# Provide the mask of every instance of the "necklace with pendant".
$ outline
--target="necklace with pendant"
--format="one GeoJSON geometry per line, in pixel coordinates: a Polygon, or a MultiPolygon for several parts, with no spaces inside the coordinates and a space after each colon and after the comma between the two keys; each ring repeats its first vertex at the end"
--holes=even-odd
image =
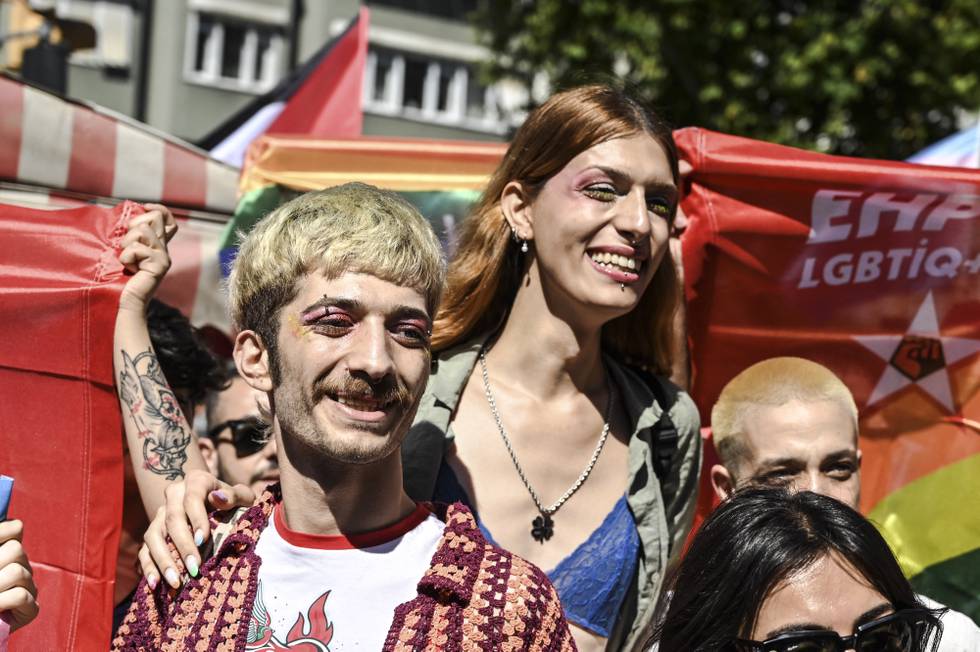
{"type": "Polygon", "coordinates": [[[490,386],[484,347],[480,352],[479,357],[485,393],[500,435],[518,474],[540,514],[532,520],[531,533],[532,538],[542,544],[554,535],[554,522],[552,517],[561,507],[582,485],[590,475],[600,455],[610,430],[610,417],[613,404],[613,389],[607,375],[606,379],[608,395],[608,400],[605,413],[605,421],[596,446],[591,458],[586,467],[571,486],[559,499],[549,506],[543,505],[537,493],[531,484],[518,460],[511,442],[505,430],[490,386]]]}

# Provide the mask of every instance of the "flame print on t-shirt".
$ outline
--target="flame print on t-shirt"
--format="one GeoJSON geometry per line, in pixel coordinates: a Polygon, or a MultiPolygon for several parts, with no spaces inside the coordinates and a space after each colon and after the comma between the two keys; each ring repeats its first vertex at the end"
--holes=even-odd
{"type": "Polygon", "coordinates": [[[329,589],[318,597],[308,609],[306,615],[298,612],[296,621],[287,633],[285,643],[277,638],[271,627],[271,618],[265,606],[260,580],[249,624],[246,648],[247,652],[277,652],[283,650],[302,652],[330,652],[329,644],[333,636],[333,624],[328,622],[325,610],[325,605],[330,593],[329,589]]]}

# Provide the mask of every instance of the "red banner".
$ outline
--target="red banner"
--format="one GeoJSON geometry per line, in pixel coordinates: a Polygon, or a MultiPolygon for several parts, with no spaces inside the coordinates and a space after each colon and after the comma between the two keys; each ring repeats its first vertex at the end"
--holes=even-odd
{"type": "Polygon", "coordinates": [[[25,521],[24,545],[33,566],[41,608],[38,620],[12,636],[13,650],[106,650],[108,646],[122,498],[122,430],[112,371],[112,335],[122,276],[115,246],[135,205],[127,203],[110,211],[95,206],[63,211],[47,211],[0,205],[0,315],[0,422],[3,426],[0,472],[16,479],[9,517],[25,521]]]}
{"type": "Polygon", "coordinates": [[[676,133],[683,158],[693,164],[692,190],[683,203],[691,222],[683,245],[695,379],[693,395],[706,425],[720,389],[738,372],[761,360],[781,354],[810,358],[834,370],[852,390],[860,411],[862,462],[862,509],[878,524],[916,585],[923,593],[980,618],[980,371],[980,171],[828,156],[692,128],[676,133]]]}

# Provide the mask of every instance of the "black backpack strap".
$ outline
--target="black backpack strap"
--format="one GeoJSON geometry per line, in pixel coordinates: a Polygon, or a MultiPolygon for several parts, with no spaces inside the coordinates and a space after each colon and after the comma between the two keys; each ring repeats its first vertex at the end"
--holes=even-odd
{"type": "Polygon", "coordinates": [[[653,393],[662,410],[660,418],[655,426],[653,446],[653,460],[654,470],[660,482],[663,500],[665,505],[671,504],[675,498],[678,488],[670,473],[674,457],[678,446],[679,434],[669,415],[670,411],[677,399],[678,388],[661,377],[641,368],[631,367],[641,377],[653,393]]]}
{"type": "Polygon", "coordinates": [[[444,459],[446,446],[446,432],[436,424],[426,421],[413,424],[402,443],[401,450],[404,489],[409,496],[417,502],[433,501],[439,471],[444,459]]]}

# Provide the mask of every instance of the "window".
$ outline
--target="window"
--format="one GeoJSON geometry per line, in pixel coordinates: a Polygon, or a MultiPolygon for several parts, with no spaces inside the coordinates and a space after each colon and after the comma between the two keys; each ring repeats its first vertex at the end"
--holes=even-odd
{"type": "Polygon", "coordinates": [[[364,92],[364,107],[366,111],[494,133],[504,133],[509,125],[502,119],[498,104],[498,89],[480,84],[475,68],[470,64],[379,47],[370,46],[365,69],[364,92]]]}
{"type": "Polygon", "coordinates": [[[257,93],[265,92],[274,86],[279,79],[283,48],[283,38],[279,27],[208,13],[191,11],[188,16],[187,47],[185,63],[185,76],[189,81],[228,89],[257,93]]]}
{"type": "Polygon", "coordinates": [[[90,24],[96,32],[96,43],[94,48],[72,52],[69,58],[70,63],[78,65],[119,69],[124,70],[130,67],[132,60],[134,25],[134,10],[128,3],[120,3],[95,0],[57,0],[47,4],[52,5],[58,18],[78,21],[90,24]]]}
{"type": "Polygon", "coordinates": [[[402,95],[402,103],[405,108],[421,110],[423,108],[425,83],[428,72],[428,65],[425,60],[412,56],[405,56],[402,95]]]}
{"type": "Polygon", "coordinates": [[[369,5],[374,5],[390,7],[410,12],[442,18],[464,21],[478,8],[478,0],[370,0],[369,5]]]}

